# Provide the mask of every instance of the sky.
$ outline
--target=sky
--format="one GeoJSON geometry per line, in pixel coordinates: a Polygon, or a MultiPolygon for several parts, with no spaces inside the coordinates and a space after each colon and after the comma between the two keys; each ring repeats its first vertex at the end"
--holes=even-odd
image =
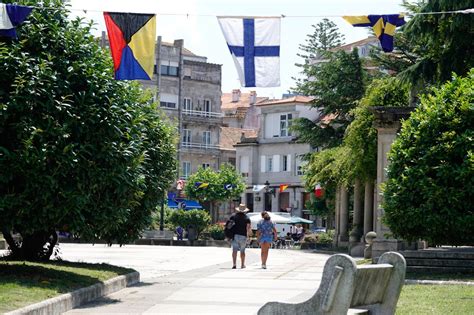
{"type": "Polygon", "coordinates": [[[157,36],[162,36],[163,41],[172,42],[176,39],[184,39],[184,46],[197,55],[208,57],[208,62],[222,65],[222,92],[227,93],[238,88],[243,92],[256,91],[258,96],[266,96],[272,98],[281,98],[283,93],[287,93],[295,85],[293,77],[299,77],[299,68],[294,65],[303,61],[296,55],[299,51],[299,44],[304,44],[308,34],[313,34],[312,25],[319,23],[323,18],[313,16],[337,16],[328,18],[338,26],[341,33],[345,35],[345,44],[368,37],[368,30],[364,28],[355,28],[338,16],[347,15],[390,14],[399,13],[404,11],[401,5],[402,0],[242,0],[126,0],[70,0],[72,16],[79,16],[92,20],[97,23],[95,32],[98,36],[105,28],[102,11],[117,12],[157,13],[157,36]],[[272,88],[249,88],[241,87],[233,61],[218,23],[216,16],[287,16],[281,19],[280,68],[281,87],[272,88]]]}

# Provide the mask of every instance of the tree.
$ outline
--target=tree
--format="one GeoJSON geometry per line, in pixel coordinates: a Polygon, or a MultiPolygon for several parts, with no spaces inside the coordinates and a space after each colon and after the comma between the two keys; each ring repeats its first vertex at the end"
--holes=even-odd
{"type": "Polygon", "coordinates": [[[335,23],[326,18],[317,24],[312,26],[314,30],[313,34],[307,35],[306,44],[299,44],[299,49],[303,52],[296,54],[304,59],[304,65],[298,64],[296,65],[303,68],[303,74],[305,70],[305,67],[309,67],[315,64],[311,63],[322,54],[330,50],[343,44],[344,40],[344,36],[339,31],[335,23]]]}
{"type": "Polygon", "coordinates": [[[313,121],[303,118],[296,120],[293,125],[293,129],[299,137],[299,141],[311,144],[314,147],[331,147],[339,145],[342,141],[345,130],[352,118],[350,113],[364,93],[366,76],[356,49],[349,53],[340,50],[334,53],[328,54],[327,59],[318,66],[312,68],[303,84],[298,84],[297,91],[305,95],[315,96],[312,106],[320,111],[324,119],[313,121]]]}
{"type": "MultiPolygon", "coordinates": [[[[141,231],[151,223],[151,215],[175,176],[175,148],[172,128],[157,111],[156,104],[150,104],[150,98],[143,94],[137,84],[114,81],[110,54],[99,47],[95,39],[90,35],[91,25],[85,25],[80,19],[70,20],[61,0],[47,0],[42,3],[49,10],[34,10],[24,25],[18,28],[20,40],[0,43],[0,148],[0,226],[14,257],[27,260],[48,259],[52,253],[56,240],[56,231],[63,230],[87,240],[100,239],[121,244],[136,239],[141,231]],[[21,234],[21,241],[16,243],[11,236],[13,232],[21,234]]],[[[36,1],[23,1],[24,4],[36,5],[36,1]]]]}
{"type": "Polygon", "coordinates": [[[384,205],[385,213],[383,220],[389,226],[395,237],[400,237],[409,241],[424,239],[434,244],[469,245],[474,244],[474,211],[472,206],[474,202],[474,133],[473,129],[474,123],[474,70],[465,78],[454,76],[453,80],[433,90],[432,94],[421,97],[421,104],[402,125],[401,132],[393,144],[389,157],[388,178],[384,192],[384,205]]]}
{"type": "Polygon", "coordinates": [[[185,187],[186,195],[190,198],[196,199],[202,202],[210,202],[211,206],[210,212],[214,220],[216,219],[216,215],[214,214],[215,202],[231,200],[239,197],[245,189],[245,185],[242,177],[231,164],[222,164],[219,171],[215,171],[211,168],[199,168],[197,172],[191,175],[187,181],[188,183],[185,187]],[[195,183],[202,183],[209,184],[205,187],[200,187],[195,183]]]}
{"type": "MultiPolygon", "coordinates": [[[[410,66],[400,73],[414,85],[427,84],[437,85],[441,84],[450,79],[452,72],[464,76],[474,65],[474,58],[472,54],[474,50],[474,42],[472,36],[472,14],[452,14],[448,14],[416,15],[410,19],[406,25],[402,27],[402,31],[414,55],[418,56],[417,60],[410,66]]],[[[457,1],[445,0],[431,0],[429,1],[419,1],[413,4],[404,1],[405,7],[411,12],[415,13],[438,12],[455,11],[469,9],[473,6],[472,0],[461,0],[457,1]]]]}
{"type": "Polygon", "coordinates": [[[179,225],[185,229],[191,226],[193,226],[196,232],[196,237],[198,238],[202,231],[208,227],[211,221],[211,217],[207,212],[202,210],[195,209],[193,210],[176,210],[171,212],[169,217],[169,221],[171,225],[176,229],[179,225]]]}

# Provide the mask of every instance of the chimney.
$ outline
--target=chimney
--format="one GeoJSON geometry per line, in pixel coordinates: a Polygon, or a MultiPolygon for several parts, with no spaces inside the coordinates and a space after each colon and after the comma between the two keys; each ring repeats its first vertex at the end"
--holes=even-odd
{"type": "Polygon", "coordinates": [[[251,105],[256,103],[257,95],[256,91],[251,91],[250,94],[250,100],[249,102],[251,105]]]}
{"type": "Polygon", "coordinates": [[[241,93],[240,90],[241,89],[236,89],[232,90],[232,102],[238,102],[240,98],[241,93]]]}

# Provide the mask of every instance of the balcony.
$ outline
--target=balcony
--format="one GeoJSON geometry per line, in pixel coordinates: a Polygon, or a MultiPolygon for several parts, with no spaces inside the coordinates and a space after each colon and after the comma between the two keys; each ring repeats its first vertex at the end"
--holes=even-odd
{"type": "Polygon", "coordinates": [[[220,146],[218,145],[208,144],[204,143],[188,142],[181,142],[181,148],[184,149],[189,149],[208,150],[219,150],[220,146]]]}
{"type": "Polygon", "coordinates": [[[218,112],[212,112],[196,110],[189,110],[183,109],[182,113],[184,118],[188,120],[197,120],[195,121],[210,120],[208,119],[214,120],[217,122],[223,118],[223,114],[218,112]]]}

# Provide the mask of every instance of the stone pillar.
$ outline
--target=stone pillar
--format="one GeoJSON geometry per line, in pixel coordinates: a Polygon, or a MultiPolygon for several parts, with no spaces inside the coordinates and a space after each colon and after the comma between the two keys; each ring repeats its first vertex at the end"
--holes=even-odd
{"type": "Polygon", "coordinates": [[[376,206],[374,212],[375,231],[378,237],[373,242],[372,254],[375,259],[385,252],[390,251],[397,251],[403,249],[402,241],[396,239],[390,238],[390,229],[382,223],[382,219],[384,212],[382,207],[383,199],[381,188],[381,184],[386,181],[387,177],[386,171],[388,166],[388,159],[387,154],[390,150],[392,144],[401,126],[400,119],[409,117],[410,113],[415,107],[372,107],[371,110],[375,115],[374,125],[377,130],[378,135],[377,140],[377,183],[375,188],[376,192],[376,206]]]}
{"type": "Polygon", "coordinates": [[[363,235],[365,236],[368,232],[373,231],[373,211],[374,213],[373,200],[374,186],[372,180],[368,180],[365,182],[364,199],[364,226],[363,235]]]}
{"type": "Polygon", "coordinates": [[[340,215],[340,191],[339,187],[336,188],[335,201],[335,215],[334,219],[335,233],[333,241],[334,246],[338,246],[339,237],[340,233],[340,219],[339,221],[340,215]]]}
{"type": "Polygon", "coordinates": [[[349,198],[348,191],[347,187],[341,185],[340,190],[340,215],[339,219],[340,225],[339,223],[340,228],[339,239],[339,245],[343,245],[341,246],[347,245],[348,239],[348,221],[349,217],[348,208],[349,198]]]}
{"type": "Polygon", "coordinates": [[[363,232],[363,216],[362,191],[362,184],[360,180],[356,178],[354,185],[354,197],[353,230],[351,236],[355,242],[360,242],[363,232]]]}

